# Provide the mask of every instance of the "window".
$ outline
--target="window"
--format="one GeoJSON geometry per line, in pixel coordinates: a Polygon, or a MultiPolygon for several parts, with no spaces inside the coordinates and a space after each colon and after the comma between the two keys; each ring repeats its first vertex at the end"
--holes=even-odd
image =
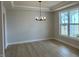
{"type": "Polygon", "coordinates": [[[61,20],[60,19],[61,30],[61,34],[64,35],[68,35],[68,12],[61,12],[60,16],[61,20]]]}
{"type": "Polygon", "coordinates": [[[60,17],[59,15],[60,19],[60,34],[63,35],[69,36],[72,37],[79,37],[79,10],[77,9],[72,9],[74,10],[69,10],[60,12],[60,17]]]}

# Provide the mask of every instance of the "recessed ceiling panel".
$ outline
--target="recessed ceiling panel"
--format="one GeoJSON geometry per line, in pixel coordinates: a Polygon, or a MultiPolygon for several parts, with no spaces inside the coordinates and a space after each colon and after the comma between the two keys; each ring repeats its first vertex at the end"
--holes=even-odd
{"type": "MultiPolygon", "coordinates": [[[[37,1],[15,1],[14,4],[16,6],[25,6],[28,7],[26,6],[31,7],[39,7],[39,2],[37,1]]],[[[42,1],[41,5],[42,3],[42,7],[47,8],[51,7],[61,2],[62,1],[42,1]]]]}

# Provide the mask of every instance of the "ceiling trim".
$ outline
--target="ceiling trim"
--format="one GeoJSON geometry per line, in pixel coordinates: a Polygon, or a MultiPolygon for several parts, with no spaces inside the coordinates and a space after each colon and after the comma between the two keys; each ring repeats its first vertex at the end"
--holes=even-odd
{"type": "Polygon", "coordinates": [[[69,4],[59,8],[55,9],[56,11],[59,10],[72,6],[78,4],[76,3],[71,3],[73,4],[69,4]]]}
{"type": "Polygon", "coordinates": [[[64,9],[68,7],[74,6],[75,5],[79,3],[79,2],[74,2],[76,1],[72,2],[66,3],[68,2],[62,2],[50,9],[53,11],[56,11],[64,9]],[[62,5],[62,3],[63,3],[63,4],[62,5]]]}

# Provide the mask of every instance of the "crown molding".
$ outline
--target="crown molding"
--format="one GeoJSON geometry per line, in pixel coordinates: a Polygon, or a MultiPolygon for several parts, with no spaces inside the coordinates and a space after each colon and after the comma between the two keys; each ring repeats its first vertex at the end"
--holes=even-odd
{"type": "Polygon", "coordinates": [[[68,2],[66,1],[65,3],[64,1],[60,3],[51,8],[52,11],[56,11],[64,9],[68,7],[74,6],[75,5],[79,3],[79,2],[74,2],[76,1],[72,2],[74,1],[70,2],[72,1],[68,2]]]}

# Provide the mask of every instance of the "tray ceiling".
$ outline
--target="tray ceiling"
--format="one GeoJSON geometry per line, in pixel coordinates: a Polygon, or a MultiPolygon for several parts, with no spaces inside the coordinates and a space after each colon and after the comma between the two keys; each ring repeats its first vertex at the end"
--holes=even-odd
{"type": "MultiPolygon", "coordinates": [[[[4,2],[4,5],[5,5],[6,9],[9,9],[9,10],[15,10],[16,9],[16,10],[41,10],[39,9],[39,2],[38,1],[6,1],[6,2],[4,2]]],[[[71,2],[71,1],[70,2],[69,1],[64,1],[62,2],[62,1],[42,1],[42,6],[41,6],[42,8],[41,9],[42,9],[42,11],[52,11],[57,9],[58,10],[57,8],[61,9],[67,7],[74,5],[74,4],[79,3],[79,2],[71,2]],[[64,7],[62,7],[63,5],[64,7]],[[62,7],[62,8],[61,8],[62,7]]]]}
{"type": "MultiPolygon", "coordinates": [[[[27,10],[39,10],[39,2],[37,1],[10,1],[12,2],[8,1],[10,2],[4,2],[7,9],[14,9],[27,10]]],[[[42,4],[42,6],[41,6],[43,11],[50,11],[50,8],[60,3],[62,1],[42,1],[41,5],[42,4]]]]}

